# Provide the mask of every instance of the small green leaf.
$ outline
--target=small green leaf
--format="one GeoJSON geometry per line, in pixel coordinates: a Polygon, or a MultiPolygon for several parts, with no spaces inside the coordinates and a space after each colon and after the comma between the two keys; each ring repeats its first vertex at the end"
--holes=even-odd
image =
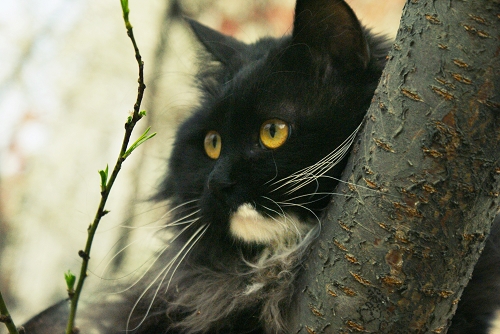
{"type": "Polygon", "coordinates": [[[141,117],[145,117],[146,115],[146,110],[141,110],[139,113],[139,114],[141,117]]]}
{"type": "Polygon", "coordinates": [[[123,155],[122,158],[125,159],[139,146],[146,141],[152,138],[156,135],[156,132],[149,135],[148,134],[150,130],[150,127],[148,127],[144,133],[131,145],[123,155]]]}
{"type": "Polygon", "coordinates": [[[107,165],[105,170],[99,170],[99,172],[101,179],[101,191],[105,191],[106,187],[107,187],[108,173],[108,168],[109,166],[107,165]]]}
{"type": "Polygon", "coordinates": [[[64,274],[66,283],[68,291],[72,291],[74,290],[74,286],[76,281],[76,276],[72,274],[70,270],[69,270],[65,273],[64,274]]]}
{"type": "Polygon", "coordinates": [[[120,0],[124,19],[126,27],[127,30],[132,29],[132,27],[129,21],[129,15],[130,11],[128,5],[128,0],[120,0]]]}
{"type": "Polygon", "coordinates": [[[124,15],[129,13],[128,0],[120,0],[121,2],[122,12],[123,10],[124,15]]]}

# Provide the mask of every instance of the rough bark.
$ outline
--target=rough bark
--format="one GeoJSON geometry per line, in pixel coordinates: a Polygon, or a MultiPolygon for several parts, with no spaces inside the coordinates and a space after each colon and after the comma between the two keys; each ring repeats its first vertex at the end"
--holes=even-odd
{"type": "Polygon", "coordinates": [[[342,184],[323,222],[322,235],[312,249],[300,279],[297,316],[293,319],[295,332],[306,333],[341,333],[360,332],[383,333],[445,333],[448,325],[481,251],[499,205],[500,179],[500,59],[499,54],[500,2],[496,0],[467,1],[463,0],[409,0],[405,7],[398,35],[366,120],[347,167],[345,178],[359,186],[342,184]]]}

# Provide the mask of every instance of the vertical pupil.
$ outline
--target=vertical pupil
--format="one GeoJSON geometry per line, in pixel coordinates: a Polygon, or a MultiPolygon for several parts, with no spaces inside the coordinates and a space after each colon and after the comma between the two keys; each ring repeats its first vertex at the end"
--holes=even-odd
{"type": "Polygon", "coordinates": [[[276,133],[276,125],[274,124],[270,124],[269,131],[270,136],[273,138],[275,137],[276,133]]]}
{"type": "Polygon", "coordinates": [[[216,135],[212,135],[212,145],[215,149],[217,146],[217,137],[216,135]]]}

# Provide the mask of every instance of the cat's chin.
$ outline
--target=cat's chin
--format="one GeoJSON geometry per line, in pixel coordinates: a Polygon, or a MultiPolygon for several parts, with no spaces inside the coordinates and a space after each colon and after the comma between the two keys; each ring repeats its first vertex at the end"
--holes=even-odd
{"type": "Polygon", "coordinates": [[[282,214],[275,217],[265,216],[260,213],[250,203],[246,203],[239,206],[237,210],[230,216],[230,233],[237,239],[249,243],[254,243],[273,246],[288,245],[295,243],[302,239],[305,234],[312,228],[311,224],[302,221],[294,214],[282,214]]]}

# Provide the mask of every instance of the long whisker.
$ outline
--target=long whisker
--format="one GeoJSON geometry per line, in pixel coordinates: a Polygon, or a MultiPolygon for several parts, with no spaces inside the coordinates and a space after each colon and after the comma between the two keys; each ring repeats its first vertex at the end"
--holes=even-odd
{"type": "Polygon", "coordinates": [[[310,193],[297,196],[287,199],[287,203],[298,199],[305,198],[309,198],[318,195],[322,197],[312,199],[306,202],[296,203],[294,204],[299,204],[304,205],[314,203],[322,200],[328,197],[335,195],[343,196],[347,198],[353,198],[356,196],[339,193],[333,192],[312,192],[314,193],[310,193]]]}
{"type": "Polygon", "coordinates": [[[261,198],[263,198],[269,201],[277,206],[281,212],[282,213],[278,213],[277,211],[270,209],[266,207],[265,208],[276,213],[281,216],[284,216],[285,214],[285,213],[278,203],[272,199],[266,196],[261,196],[261,198]]]}
{"type": "Polygon", "coordinates": [[[317,179],[321,177],[342,160],[347,154],[354,140],[357,133],[361,127],[362,122],[337,148],[315,164],[298,171],[282,179],[271,184],[276,186],[278,186],[271,191],[276,191],[286,186],[293,186],[285,193],[289,194],[294,192],[312,182],[318,182],[317,179]]]}
{"type": "Polygon", "coordinates": [[[196,222],[202,217],[198,217],[198,218],[192,220],[192,222],[188,225],[183,228],[178,234],[170,239],[169,238],[169,243],[173,243],[173,241],[174,241],[188,229],[196,222]]]}
{"type": "MultiPolygon", "coordinates": [[[[140,226],[140,227],[144,227],[145,226],[156,222],[161,221],[171,214],[175,211],[182,208],[183,210],[185,206],[196,202],[199,200],[192,200],[185,202],[172,208],[165,213],[158,219],[145,225],[140,226]]],[[[194,214],[192,213],[188,215],[180,219],[184,219],[194,214]]],[[[197,212],[200,210],[196,211],[197,212]]]]}
{"type": "Polygon", "coordinates": [[[300,236],[301,233],[295,221],[288,215],[285,212],[279,204],[275,201],[270,198],[265,196],[260,196],[263,198],[270,201],[271,202],[277,206],[281,212],[272,209],[267,207],[268,206],[260,205],[260,206],[267,210],[276,214],[281,217],[286,221],[284,222],[280,221],[271,215],[272,214],[266,213],[268,217],[275,221],[286,229],[289,229],[289,225],[286,224],[287,221],[290,221],[291,224],[295,230],[296,234],[300,236]]]}
{"type": "Polygon", "coordinates": [[[157,261],[164,253],[167,250],[168,246],[165,246],[159,251],[157,256],[152,260],[149,260],[144,263],[141,267],[147,263],[147,262],[151,262],[151,264],[143,273],[143,274],[130,285],[126,288],[122,290],[116,292],[113,294],[120,294],[125,292],[131,289],[142,280],[157,261]]]}
{"type": "MultiPolygon", "coordinates": [[[[183,225],[193,221],[193,219],[192,219],[190,220],[184,220],[199,213],[200,211],[201,210],[197,210],[185,216],[174,221],[168,223],[162,226],[163,227],[169,227],[183,225]]],[[[200,218],[195,218],[194,220],[196,220],[200,218]]]]}
{"type": "MultiPolygon", "coordinates": [[[[122,228],[126,228],[131,230],[138,229],[149,229],[160,230],[166,227],[182,225],[189,224],[190,227],[197,219],[185,220],[192,216],[197,214],[200,210],[194,211],[183,217],[176,220],[165,225],[153,226],[146,226],[164,219],[163,218],[167,215],[181,208],[186,208],[186,206],[193,203],[199,200],[192,200],[183,203],[174,207],[170,209],[167,213],[163,214],[161,218],[147,224],[140,226],[121,226],[122,228]]],[[[104,274],[114,259],[133,245],[138,243],[143,240],[136,240],[121,248],[120,250],[116,251],[114,255],[107,261],[104,267],[101,272],[101,276],[96,274],[102,280],[108,280],[104,278],[104,274]]],[[[113,278],[113,280],[119,280],[124,278],[132,274],[147,264],[148,261],[144,261],[142,265],[121,277],[113,278]]],[[[133,287],[137,282],[132,285],[133,287]]],[[[97,265],[101,267],[101,264],[97,265]]],[[[146,271],[144,274],[148,273],[146,271]]],[[[156,261],[155,259],[153,263],[156,261]]]]}
{"type": "MultiPolygon", "coordinates": [[[[116,228],[133,229],[145,228],[146,226],[154,224],[161,221],[170,214],[175,211],[189,204],[191,204],[198,201],[198,199],[194,199],[196,200],[192,200],[188,201],[169,209],[167,212],[163,213],[161,217],[155,220],[149,222],[145,224],[136,226],[132,226],[126,225],[122,223],[119,224],[109,228],[108,230],[111,230],[116,228]]],[[[160,209],[162,209],[169,206],[171,204],[167,203],[160,206],[158,206],[142,212],[133,216],[133,217],[137,217],[144,214],[160,209]]],[[[101,232],[106,232],[106,230],[101,230],[101,232]]]]}
{"type": "MultiPolygon", "coordinates": [[[[117,256],[118,256],[123,252],[133,245],[138,243],[142,241],[140,240],[136,240],[132,242],[122,248],[114,254],[105,265],[102,271],[101,272],[100,279],[102,280],[106,280],[104,277],[105,272],[117,256]]],[[[117,279],[118,280],[128,276],[128,275],[132,274],[133,270],[132,272],[121,277],[116,278],[112,278],[115,280],[117,279]]],[[[137,269],[141,268],[144,264],[137,268],[137,269]]]]}
{"type": "MultiPolygon", "coordinates": [[[[129,286],[127,288],[117,292],[115,293],[122,293],[128,291],[142,280],[154,265],[161,256],[162,256],[169,246],[167,244],[166,246],[161,248],[156,257],[152,261],[150,260],[143,263],[137,270],[144,266],[147,262],[151,261],[151,265],[143,272],[141,276],[137,279],[129,286]]],[[[170,243],[181,235],[197,221],[200,219],[198,217],[197,219],[193,219],[190,224],[183,228],[176,236],[169,240],[171,242],[170,243]]],[[[129,274],[125,276],[125,277],[129,275],[129,274]]]]}
{"type": "Polygon", "coordinates": [[[314,211],[310,209],[303,205],[295,203],[281,202],[276,202],[282,206],[292,206],[299,207],[308,211],[314,216],[319,223],[321,222],[319,218],[314,211]]]}
{"type": "MultiPolygon", "coordinates": [[[[200,229],[203,228],[202,232],[200,234],[194,241],[190,247],[187,250],[178,262],[177,266],[175,267],[170,276],[170,278],[167,284],[166,289],[166,291],[169,287],[171,283],[172,279],[181,263],[183,262],[184,258],[188,255],[191,250],[198,242],[208,229],[210,225],[211,224],[205,224],[200,227],[200,229]]],[[[198,231],[194,233],[197,234],[199,230],[198,231]]],[[[189,240],[188,243],[186,244],[189,244],[189,240]]]]}
{"type": "Polygon", "coordinates": [[[332,179],[340,183],[342,183],[346,184],[355,188],[359,188],[361,189],[370,191],[378,194],[382,193],[387,196],[390,197],[398,198],[398,197],[384,192],[380,190],[374,189],[369,187],[363,186],[347,181],[331,176],[325,175],[324,175],[320,177],[327,178],[332,179]]]}
{"type": "Polygon", "coordinates": [[[161,276],[161,279],[157,287],[145,313],[139,324],[134,328],[130,330],[133,331],[140,327],[146,319],[149,313],[161,287],[172,266],[176,263],[177,259],[183,254],[180,260],[174,269],[171,275],[167,285],[166,289],[168,289],[174,274],[179,266],[190,251],[205,233],[209,226],[209,224],[204,224],[197,229],[182,248],[179,251],[169,262],[164,269],[160,271],[160,272],[141,294],[138,298],[134,304],[130,313],[127,320],[127,325],[126,329],[127,333],[129,330],[128,326],[135,309],[146,294],[157,281],[161,276]],[[184,254],[184,252],[187,248],[187,250],[184,254]]]}

